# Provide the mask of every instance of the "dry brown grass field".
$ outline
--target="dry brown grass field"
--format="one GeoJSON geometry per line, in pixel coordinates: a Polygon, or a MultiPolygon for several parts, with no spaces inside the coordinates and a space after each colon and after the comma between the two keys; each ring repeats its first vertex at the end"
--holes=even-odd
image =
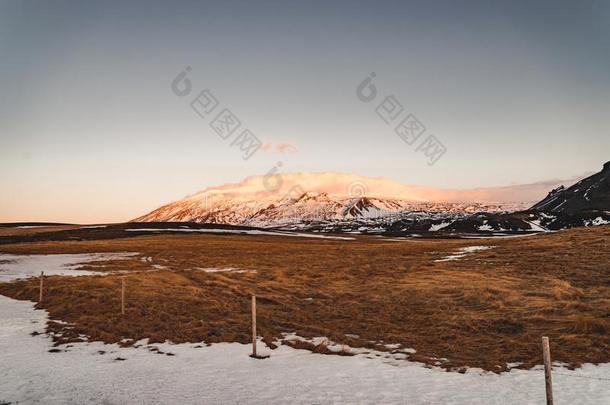
{"type": "MultiPolygon", "coordinates": [[[[54,336],[58,344],[78,340],[79,333],[97,341],[131,343],[147,337],[153,342],[248,342],[250,338],[250,294],[258,295],[258,329],[268,344],[281,337],[283,332],[294,332],[303,337],[321,336],[354,347],[384,348],[375,343],[397,343],[416,350],[409,360],[439,365],[453,371],[468,366],[499,372],[506,370],[506,363],[521,362],[525,368],[541,363],[540,336],[550,336],[553,359],[574,366],[587,362],[610,362],[610,225],[525,237],[459,240],[394,240],[362,235],[351,241],[272,236],[195,234],[160,234],[102,240],[13,243],[0,245],[0,253],[26,254],[105,252],[137,252],[141,255],[127,260],[107,262],[102,271],[126,271],[127,307],[124,317],[120,312],[120,276],[47,277],[44,301],[37,306],[48,310],[51,319],[65,321],[70,325],[49,322],[48,329],[61,335],[54,336]],[[463,247],[476,245],[495,246],[453,261],[436,261],[463,247]],[[250,270],[255,272],[206,272],[199,269],[212,267],[250,270]]],[[[17,299],[37,301],[38,279],[0,284],[0,293],[17,299]]]]}

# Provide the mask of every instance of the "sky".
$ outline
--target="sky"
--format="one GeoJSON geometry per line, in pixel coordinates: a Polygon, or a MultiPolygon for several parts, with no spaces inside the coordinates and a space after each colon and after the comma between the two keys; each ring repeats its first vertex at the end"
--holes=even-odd
{"type": "Polygon", "coordinates": [[[610,155],[610,3],[606,1],[348,1],[99,2],[89,1],[0,1],[0,221],[50,221],[87,223],[127,221],[166,203],[211,186],[238,182],[248,176],[263,175],[274,168],[283,172],[338,172],[386,178],[403,183],[441,188],[465,188],[503,186],[572,178],[600,170],[610,155]],[[226,107],[242,124],[224,140],[210,125],[226,107]],[[411,113],[426,130],[410,144],[394,131],[411,113]],[[206,89],[219,103],[209,114],[198,115],[190,104],[206,89]],[[237,140],[245,128],[263,145],[247,160],[237,140]],[[357,87],[373,73],[374,100],[366,101],[357,87]],[[184,80],[173,81],[184,71],[190,84],[188,95],[178,95],[186,88],[184,80]],[[396,100],[403,108],[389,109],[387,100],[396,100]]]}

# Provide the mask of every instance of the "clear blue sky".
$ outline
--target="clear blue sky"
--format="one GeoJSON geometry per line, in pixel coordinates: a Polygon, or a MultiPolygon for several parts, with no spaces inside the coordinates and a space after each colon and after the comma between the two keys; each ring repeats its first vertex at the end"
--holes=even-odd
{"type": "Polygon", "coordinates": [[[466,1],[380,1],[106,2],[82,1],[0,1],[0,221],[45,220],[92,222],[128,220],[159,205],[209,186],[265,173],[280,160],[284,171],[335,171],[386,177],[406,183],[445,187],[494,186],[570,177],[599,169],[610,156],[610,3],[606,1],[466,1]],[[272,147],[247,161],[189,108],[189,97],[179,98],[170,90],[170,83],[188,64],[194,91],[209,89],[254,133],[272,147]],[[359,102],[354,89],[371,72],[377,73],[375,83],[381,95],[392,94],[447,146],[447,153],[433,166],[427,165],[425,157],[401,141],[374,112],[375,105],[359,102]],[[289,143],[292,153],[279,153],[274,146],[289,143]]]}

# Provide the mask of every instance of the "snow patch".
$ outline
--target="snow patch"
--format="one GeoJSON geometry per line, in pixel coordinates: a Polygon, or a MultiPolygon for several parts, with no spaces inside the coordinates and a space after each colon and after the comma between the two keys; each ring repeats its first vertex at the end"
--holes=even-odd
{"type": "Polygon", "coordinates": [[[430,227],[429,231],[438,231],[452,224],[453,222],[454,221],[451,221],[447,222],[442,222],[438,224],[434,224],[430,227]]]}
{"type": "Polygon", "coordinates": [[[545,228],[541,226],[541,221],[538,219],[530,221],[525,221],[529,223],[531,228],[533,231],[544,232],[548,232],[548,229],[545,228]]]}
{"type": "Polygon", "coordinates": [[[601,225],[610,224],[610,221],[604,219],[600,216],[592,220],[585,221],[585,226],[596,226],[601,225]]]}
{"type": "Polygon", "coordinates": [[[255,273],[258,271],[254,270],[246,270],[228,267],[229,268],[214,268],[212,267],[208,268],[204,268],[196,267],[195,270],[202,271],[208,273],[241,273],[239,274],[248,273],[255,273]]]}
{"type": "Polygon", "coordinates": [[[487,221],[485,221],[484,224],[479,226],[478,229],[480,231],[494,231],[494,228],[488,224],[487,225],[487,221]]]}
{"type": "Polygon", "coordinates": [[[435,262],[439,262],[459,260],[463,258],[469,254],[490,249],[496,246],[468,246],[459,249],[453,253],[453,254],[440,259],[436,259],[435,262]]]}
{"type": "Polygon", "coordinates": [[[130,258],[139,254],[130,252],[119,252],[117,253],[103,253],[69,254],[28,255],[0,254],[0,282],[6,282],[31,277],[35,277],[39,276],[41,271],[46,275],[77,276],[100,275],[109,274],[78,269],[83,264],[102,261],[125,260],[130,258]]]}

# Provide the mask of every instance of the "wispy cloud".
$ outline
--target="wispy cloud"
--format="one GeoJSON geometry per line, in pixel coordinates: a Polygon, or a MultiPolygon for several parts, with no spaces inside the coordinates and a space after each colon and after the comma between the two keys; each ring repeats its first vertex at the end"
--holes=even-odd
{"type": "Polygon", "coordinates": [[[277,143],[267,142],[262,146],[261,150],[265,152],[285,154],[293,154],[298,152],[298,149],[293,144],[287,143],[277,143]]]}
{"type": "Polygon", "coordinates": [[[585,176],[564,180],[551,180],[534,183],[505,186],[464,189],[446,189],[401,183],[390,179],[379,177],[369,177],[346,173],[325,172],[317,173],[282,173],[281,178],[281,187],[271,192],[264,188],[264,176],[251,176],[236,184],[227,184],[206,189],[190,197],[195,199],[203,197],[207,194],[220,194],[230,198],[239,199],[246,201],[273,196],[281,196],[293,187],[298,185],[303,191],[311,191],[342,195],[350,195],[350,188],[355,184],[362,184],[366,191],[366,195],[372,197],[391,197],[416,201],[453,201],[491,203],[505,203],[510,202],[533,203],[545,197],[550,190],[560,185],[571,185],[585,176]]]}

